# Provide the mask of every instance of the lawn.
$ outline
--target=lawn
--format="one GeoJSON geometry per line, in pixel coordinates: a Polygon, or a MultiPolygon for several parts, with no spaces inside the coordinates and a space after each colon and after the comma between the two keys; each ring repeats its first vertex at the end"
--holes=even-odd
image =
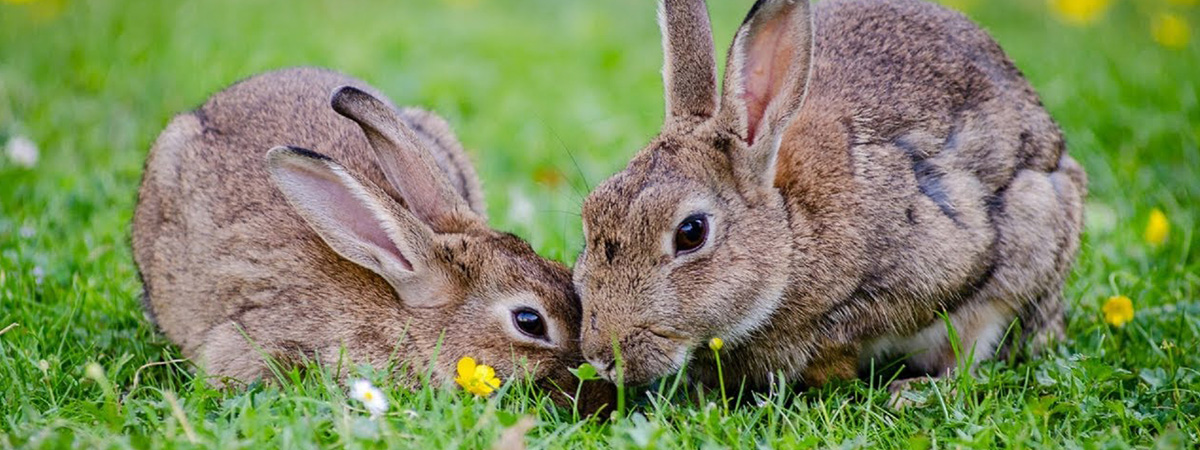
{"type": "MultiPolygon", "coordinates": [[[[366,79],[400,103],[423,106],[447,116],[468,148],[486,185],[493,225],[527,238],[543,255],[571,263],[582,246],[578,210],[587,189],[620,168],[657,131],[662,118],[661,51],[652,3],[646,0],[247,1],[243,0],[118,1],[0,0],[0,143],[29,140],[41,151],[36,163],[0,156],[0,447],[332,447],[488,448],[521,416],[535,419],[525,439],[531,446],[552,448],[841,447],[921,448],[970,447],[1194,448],[1200,437],[1200,214],[1200,35],[1200,10],[1196,0],[1114,0],[1095,17],[1057,15],[1053,3],[1109,4],[1102,0],[948,0],[992,32],[1030,79],[1067,136],[1070,153],[1085,166],[1091,180],[1083,251],[1067,286],[1069,338],[1040,359],[1026,364],[986,363],[975,372],[910,392],[919,405],[899,410],[887,407],[887,389],[865,382],[842,382],[804,393],[784,389],[724,406],[720,394],[668,383],[653,392],[631,392],[631,407],[611,419],[580,419],[514,381],[486,400],[443,386],[412,392],[390,387],[385,374],[361,370],[387,393],[392,408],[376,421],[321,370],[285,373],[275,382],[229,391],[213,390],[142,315],[129,244],[129,225],[143,160],[152,140],[173,114],[196,106],[221,87],[259,71],[290,65],[323,65],[366,79]],[[1101,305],[1117,294],[1130,298],[1136,315],[1121,328],[1106,323],[1101,305]],[[1145,228],[1154,210],[1163,212],[1171,228],[1161,245],[1146,241],[1145,228]]],[[[717,42],[725,46],[751,1],[710,0],[717,42]]]]}

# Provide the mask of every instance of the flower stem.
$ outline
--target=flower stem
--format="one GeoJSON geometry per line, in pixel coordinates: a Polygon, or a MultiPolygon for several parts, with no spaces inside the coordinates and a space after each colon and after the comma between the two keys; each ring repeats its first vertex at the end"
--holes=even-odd
{"type": "Polygon", "coordinates": [[[723,406],[725,413],[728,414],[729,407],[728,406],[728,398],[726,394],[726,388],[724,380],[719,350],[713,350],[717,366],[718,378],[723,406]]]}
{"type": "Polygon", "coordinates": [[[614,353],[615,375],[615,380],[617,391],[617,406],[616,417],[620,418],[624,416],[625,404],[625,390],[623,368],[623,362],[618,340],[614,337],[612,342],[614,353]]]}

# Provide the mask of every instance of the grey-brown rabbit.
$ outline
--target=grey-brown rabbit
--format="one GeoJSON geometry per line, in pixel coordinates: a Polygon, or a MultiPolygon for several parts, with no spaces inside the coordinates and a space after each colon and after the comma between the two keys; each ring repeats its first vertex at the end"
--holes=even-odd
{"type": "Polygon", "coordinates": [[[727,341],[722,362],[726,380],[761,388],[776,371],[809,385],[860,374],[885,360],[903,359],[911,374],[943,375],[957,363],[940,313],[949,315],[969,365],[1027,343],[1035,349],[1063,331],[1062,286],[1078,250],[1086,179],[1083,169],[1066,153],[1061,133],[1024,77],[989,36],[960,14],[919,0],[826,0],[811,10],[807,1],[760,0],[751,8],[729,51],[723,92],[719,93],[710,25],[703,0],[666,0],[659,15],[664,37],[667,116],[662,131],[625,168],[595,189],[582,206],[586,246],[575,268],[575,282],[583,303],[583,353],[606,376],[615,376],[614,346],[620,346],[625,381],[639,384],[673,372],[690,359],[689,373],[708,383],[717,381],[711,351],[692,351],[714,336],[727,341]]]}
{"type": "Polygon", "coordinates": [[[133,254],[144,281],[146,306],[163,332],[211,374],[247,381],[267,374],[267,356],[286,362],[310,359],[335,368],[363,362],[382,368],[394,358],[421,372],[436,353],[435,378],[441,382],[454,377],[456,361],[466,356],[493,367],[501,377],[524,376],[522,364],[536,380],[574,392],[573,378],[567,369],[581,363],[577,337],[581,309],[566,266],[540,258],[521,238],[488,228],[483,209],[483,192],[465,153],[445,122],[431,113],[413,109],[398,111],[362,82],[322,69],[296,68],[262,74],[236,84],[213,96],[201,108],[177,116],[160,135],[148,157],[133,224],[133,254]]]}

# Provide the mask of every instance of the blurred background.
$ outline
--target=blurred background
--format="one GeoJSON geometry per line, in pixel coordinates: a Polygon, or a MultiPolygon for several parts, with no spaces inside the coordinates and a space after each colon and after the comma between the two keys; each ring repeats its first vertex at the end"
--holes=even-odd
{"type": "MultiPolygon", "coordinates": [[[[23,381],[0,382],[1,429],[23,424],[21,435],[40,436],[39,426],[91,428],[102,395],[95,385],[82,382],[84,363],[99,362],[121,386],[137,380],[142,367],[178,354],[142,317],[137,301],[140,288],[130,255],[129,225],[143,162],[152,140],[174,114],[199,106],[212,92],[261,71],[296,65],[321,65],[361,78],[389,95],[396,104],[421,106],[446,116],[468,149],[486,186],[493,225],[528,239],[542,254],[571,264],[582,246],[578,212],[584,194],[619,168],[659,130],[662,116],[661,53],[653,0],[143,0],[0,0],[0,336],[0,377],[23,381]]],[[[1094,427],[1109,430],[1108,417],[1121,417],[1121,432],[1148,436],[1141,426],[1162,426],[1184,408],[1183,423],[1195,423],[1200,347],[1200,258],[1195,234],[1200,192],[1200,0],[944,0],[991,32],[1031,81],[1067,137],[1069,152],[1086,168],[1091,181],[1084,246],[1068,290],[1071,341],[1062,357],[1038,366],[1037,382],[1045,389],[1120,392],[1094,427]],[[1087,376],[1077,380],[1076,362],[1090,363],[1087,376]]],[[[752,0],[709,0],[720,58],[752,0]]],[[[181,386],[185,370],[149,369],[149,386],[181,386]]],[[[1061,403],[1052,395],[1030,402],[1042,424],[1046,405],[1082,403],[1083,394],[1061,403]]],[[[127,426],[151,434],[156,422],[131,418],[127,426]]]]}
{"type": "MultiPolygon", "coordinates": [[[[567,1],[556,0],[322,1],[175,0],[146,2],[117,1],[1,0],[0,5],[0,139],[10,156],[1,162],[0,241],[12,246],[12,232],[27,227],[70,235],[66,243],[94,234],[92,242],[122,242],[143,158],[153,138],[173,114],[198,106],[208,95],[244,77],[280,66],[308,65],[330,67],[366,80],[390,95],[397,104],[422,106],[446,116],[470,151],[488,188],[490,209],[497,226],[523,235],[551,257],[570,261],[581,246],[577,206],[588,188],[619,168],[657,131],[662,118],[661,57],[654,2],[643,0],[567,1]],[[37,149],[38,162],[22,167],[28,148],[37,149]]],[[[1093,179],[1091,220],[1104,232],[1114,232],[1130,220],[1142,220],[1152,207],[1175,209],[1196,201],[1200,113],[1196,91],[1200,60],[1192,35],[1200,15],[1195,0],[947,0],[991,32],[1031,80],[1067,134],[1070,152],[1084,164],[1093,179]]],[[[720,56],[751,1],[712,0],[710,4],[720,56]]],[[[1190,210],[1173,217],[1191,223],[1190,210]]]]}
{"type": "MultiPolygon", "coordinates": [[[[103,274],[121,303],[138,290],[128,253],[128,225],[143,160],[153,139],[173,114],[196,107],[211,94],[240,79],[273,68],[308,64],[333,68],[368,81],[400,104],[430,108],[448,119],[472,155],[485,184],[494,225],[525,237],[542,253],[570,264],[582,246],[578,210],[589,188],[617,170],[658,131],[663,113],[660,73],[661,52],[653,2],[646,0],[565,1],[551,0],[332,1],[178,0],[142,2],[103,0],[0,0],[0,144],[0,266],[14,272],[67,281],[80,274],[103,274]]],[[[1194,41],[1200,10],[1196,0],[946,0],[992,33],[1032,82],[1067,135],[1069,150],[1086,168],[1091,179],[1087,235],[1076,295],[1107,282],[1112,272],[1131,263],[1149,268],[1154,246],[1125,244],[1142,240],[1152,213],[1165,217],[1184,267],[1195,260],[1192,243],[1200,174],[1199,45],[1194,41]]],[[[750,0],[711,0],[709,4],[721,57],[750,0]]]]}

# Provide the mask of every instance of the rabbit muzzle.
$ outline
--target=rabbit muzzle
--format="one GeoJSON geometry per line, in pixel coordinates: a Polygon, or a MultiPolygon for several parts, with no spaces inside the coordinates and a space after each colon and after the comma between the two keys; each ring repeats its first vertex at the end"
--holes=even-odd
{"type": "Polygon", "coordinates": [[[605,379],[630,385],[645,385],[660,377],[669,375],[678,371],[686,361],[692,347],[691,340],[679,334],[644,326],[632,326],[624,329],[602,332],[593,327],[586,326],[583,335],[583,352],[585,357],[605,379]]]}

